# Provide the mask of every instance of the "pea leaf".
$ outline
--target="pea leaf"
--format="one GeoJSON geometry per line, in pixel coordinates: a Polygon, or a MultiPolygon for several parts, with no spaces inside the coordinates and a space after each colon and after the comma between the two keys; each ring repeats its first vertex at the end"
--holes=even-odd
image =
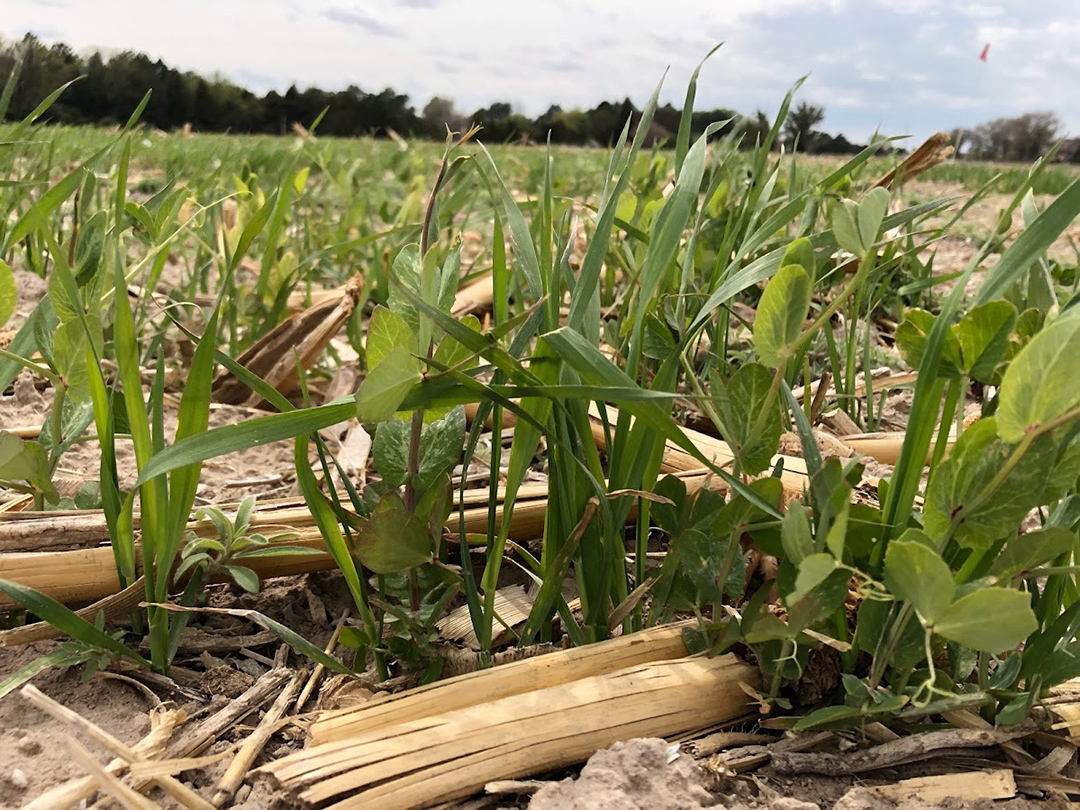
{"type": "MultiPolygon", "coordinates": [[[[936,320],[936,316],[924,310],[914,308],[906,311],[903,319],[896,329],[895,338],[897,347],[905,361],[913,368],[920,367],[928,335],[936,320]]],[[[955,376],[961,364],[961,349],[955,332],[951,330],[946,333],[939,368],[939,375],[948,377],[955,376]]]]}
{"type": "Polygon", "coordinates": [[[858,226],[860,238],[864,252],[870,248],[877,242],[883,220],[888,211],[890,199],[890,194],[888,190],[878,186],[866,194],[859,204],[858,209],[858,226]]]}
{"type": "Polygon", "coordinates": [[[978,499],[997,475],[1014,448],[996,436],[999,431],[994,416],[977,421],[963,433],[946,458],[931,474],[924,509],[924,528],[935,541],[943,538],[956,521],[954,537],[960,545],[969,548],[984,548],[1014,531],[1029,511],[1038,505],[1046,483],[1046,473],[1056,459],[1056,449],[1050,436],[1043,436],[1035,441],[998,489],[980,503],[978,499]]]}
{"type": "Polygon", "coordinates": [[[393,488],[401,487],[405,482],[406,477],[409,436],[409,426],[405,421],[392,419],[379,423],[372,444],[372,457],[375,468],[386,485],[393,488]]]}
{"type": "Polygon", "coordinates": [[[943,615],[953,600],[955,588],[952,572],[937,551],[921,541],[901,538],[889,544],[885,559],[884,572],[884,584],[895,597],[912,604],[923,623],[932,624],[943,615]]]}
{"type": "Polygon", "coordinates": [[[989,574],[997,577],[1001,580],[1010,578],[1040,566],[1069,551],[1077,542],[1077,535],[1059,527],[1050,527],[1011,538],[990,569],[989,574]]]}
{"type": "Polygon", "coordinates": [[[356,554],[365,567],[378,574],[388,574],[402,572],[429,561],[431,554],[431,540],[424,523],[406,510],[400,497],[394,492],[385,493],[369,518],[361,522],[357,533],[356,554]]]}
{"type": "MultiPolygon", "coordinates": [[[[415,294],[420,295],[421,269],[420,245],[412,242],[401,249],[392,264],[391,271],[397,280],[415,294]]],[[[391,284],[387,302],[390,309],[404,319],[414,333],[419,333],[419,317],[415,306],[397,285],[391,284]]]]}
{"type": "Polygon", "coordinates": [[[787,560],[798,566],[813,553],[813,541],[806,509],[801,502],[793,501],[789,507],[784,517],[781,529],[781,540],[784,552],[787,560]]]}
{"type": "Polygon", "coordinates": [[[33,459],[26,451],[24,441],[15,435],[0,431],[0,478],[12,480],[29,480],[35,473],[35,467],[33,459]]]}
{"type": "Polygon", "coordinates": [[[1028,432],[1077,408],[1080,403],[1080,374],[1076,374],[1076,359],[1080,350],[1080,307],[1071,307],[1035,336],[1011,361],[1003,376],[999,394],[1000,402],[997,413],[998,434],[1007,442],[1017,442],[1028,432]]]}
{"type": "Polygon", "coordinates": [[[375,369],[394,348],[401,347],[412,353],[417,352],[417,340],[415,332],[402,316],[383,306],[377,306],[373,312],[369,322],[366,345],[367,365],[369,372],[375,369]]]}
{"type": "Polygon", "coordinates": [[[789,265],[780,269],[767,285],[759,303],[753,329],[754,345],[759,357],[764,364],[774,368],[779,366],[782,357],[786,358],[800,333],[809,308],[812,292],[811,280],[805,269],[797,265],[789,265]]]}
{"type": "Polygon", "coordinates": [[[420,361],[400,345],[391,350],[367,376],[358,389],[356,395],[356,417],[362,422],[382,422],[391,419],[411,388],[422,379],[420,361]]]}
{"type": "Polygon", "coordinates": [[[812,243],[808,238],[802,237],[793,241],[788,247],[781,260],[780,266],[798,265],[803,267],[812,278],[815,274],[815,260],[812,243]]]}
{"type": "Polygon", "coordinates": [[[995,653],[1015,647],[1023,641],[1038,625],[1030,604],[1030,596],[1020,591],[994,587],[974,591],[956,600],[945,612],[935,626],[935,631],[944,638],[975,650],[995,653]]]}
{"type": "Polygon", "coordinates": [[[839,246],[852,254],[861,255],[864,251],[862,240],[858,223],[858,205],[852,201],[844,199],[839,201],[833,210],[832,223],[833,233],[839,246]]]}
{"type": "Polygon", "coordinates": [[[715,373],[712,378],[712,392],[715,405],[723,421],[724,437],[741,462],[746,473],[755,475],[767,469],[778,448],[783,429],[779,399],[774,397],[764,427],[755,438],[750,435],[761,413],[765,409],[773,376],[763,365],[751,363],[741,366],[727,382],[715,373]]]}

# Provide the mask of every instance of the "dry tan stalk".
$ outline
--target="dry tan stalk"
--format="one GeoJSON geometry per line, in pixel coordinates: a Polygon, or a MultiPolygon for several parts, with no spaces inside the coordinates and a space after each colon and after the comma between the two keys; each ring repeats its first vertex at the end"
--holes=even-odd
{"type": "Polygon", "coordinates": [[[898,177],[903,182],[912,178],[932,167],[945,161],[955,153],[955,149],[950,142],[950,136],[942,131],[932,135],[891,170],[875,183],[874,187],[882,187],[889,188],[898,177]]]}
{"type": "Polygon", "coordinates": [[[967,803],[982,800],[991,800],[1011,798],[1016,795],[1016,783],[1013,772],[1009,768],[988,772],[984,771],[912,778],[888,785],[854,788],[860,796],[870,796],[893,801],[900,805],[913,800],[934,805],[939,804],[950,798],[960,799],[967,803]]]}
{"type": "Polygon", "coordinates": [[[710,756],[720,751],[737,746],[756,745],[766,745],[775,741],[775,737],[763,734],[731,732],[716,732],[703,737],[689,740],[682,744],[697,758],[710,756]]]}
{"type": "MultiPolygon", "coordinates": [[[[902,432],[878,432],[876,433],[862,433],[840,436],[839,440],[858,454],[871,457],[883,464],[894,465],[899,458],[906,434],[902,432]]],[[[947,440],[947,446],[952,446],[955,442],[955,435],[950,435],[947,440]]],[[[933,453],[932,449],[928,453],[926,463],[930,463],[933,453]]]]}
{"type": "MultiPolygon", "coordinates": [[[[27,684],[20,690],[22,695],[33,704],[53,717],[74,727],[84,733],[116,757],[126,760],[129,765],[137,761],[139,757],[137,751],[87,719],[46,695],[31,684],[27,684]]],[[[209,810],[212,806],[187,787],[170,776],[166,775],[154,778],[153,782],[186,806],[200,810],[209,810]]]]}
{"type": "Polygon", "coordinates": [[[487,273],[460,289],[457,294],[450,313],[455,317],[460,317],[464,315],[485,311],[491,308],[493,301],[493,277],[491,273],[487,273]]]}
{"type": "Polygon", "coordinates": [[[191,770],[201,770],[217,763],[235,754],[238,745],[214,754],[198,757],[191,757],[179,759],[151,760],[143,760],[132,763],[129,769],[132,778],[137,779],[149,780],[164,775],[174,775],[191,770]]]}
{"type": "Polygon", "coordinates": [[[558,651],[489,669],[465,674],[402,693],[377,698],[360,706],[324,713],[311,725],[312,744],[320,745],[349,738],[353,735],[411,721],[445,711],[470,707],[491,700],[514,696],[537,689],[551,687],[645,663],[685,656],[687,651],[681,634],[693,622],[683,622],[654,628],[582,647],[558,651]]]}
{"type": "MultiPolygon", "coordinates": [[[[706,458],[719,467],[730,470],[736,458],[726,442],[698,431],[682,428],[683,432],[706,458]]],[[[784,464],[781,480],[788,498],[800,496],[809,486],[806,464],[802,458],[777,455],[772,461],[772,466],[782,459],[784,464]]],[[[662,471],[670,473],[703,473],[705,469],[699,460],[669,440],[665,448],[662,464],[662,471]]],[[[604,447],[606,442],[603,426],[594,404],[590,409],[594,439],[599,447],[604,447]]],[[[608,419],[612,424],[618,417],[618,412],[608,407],[608,419]]],[[[719,479],[714,482],[715,488],[721,491],[726,490],[726,484],[719,479]]]]}
{"type": "MultiPolygon", "coordinates": [[[[109,535],[104,513],[100,511],[71,510],[50,512],[18,512],[0,515],[0,553],[17,552],[38,552],[56,548],[89,547],[109,542],[109,535]]],[[[252,516],[250,525],[254,528],[280,527],[298,530],[314,526],[314,521],[301,497],[259,501],[258,511],[252,516]]],[[[465,490],[463,497],[466,506],[487,505],[489,498],[488,487],[465,490]]],[[[547,492],[546,484],[524,484],[517,495],[518,500],[546,498],[547,492]]],[[[199,536],[214,536],[216,529],[210,521],[190,520],[185,528],[199,536]]],[[[226,512],[234,512],[239,504],[232,503],[221,505],[226,512]]],[[[505,487],[497,489],[497,502],[502,502],[505,496],[505,487]]],[[[142,525],[137,511],[133,516],[136,530],[142,525]]],[[[338,493],[343,502],[347,502],[349,494],[343,491],[338,493]]]]}
{"type": "Polygon", "coordinates": [[[1026,736],[1036,729],[1034,723],[1026,723],[1008,728],[970,729],[951,729],[912,735],[868,749],[840,754],[773,752],[772,767],[779,773],[815,773],[833,776],[861,774],[875,770],[923,760],[938,756],[950,749],[967,749],[991,746],[1026,736]]]}
{"type": "Polygon", "coordinates": [[[86,749],[73,738],[66,738],[65,740],[74,758],[91,776],[98,786],[127,810],[160,810],[157,805],[122,782],[97,761],[86,749]]]}
{"type": "Polygon", "coordinates": [[[169,744],[163,758],[168,759],[177,759],[198,755],[222,733],[264,702],[293,674],[287,668],[277,668],[264,673],[255,683],[223,709],[202,721],[197,727],[190,729],[169,744]]]}
{"type": "Polygon", "coordinates": [[[759,683],[757,670],[730,655],[710,659],[699,657],[649,663],[382,728],[335,743],[311,747],[262,768],[307,802],[327,802],[342,799],[335,807],[406,808],[424,806],[470,794],[490,781],[519,778],[578,762],[614,741],[639,736],[664,736],[724,721],[744,712],[749,701],[738,682],[759,683]]]}
{"type": "Polygon", "coordinates": [[[283,715],[308,674],[306,670],[299,670],[282,691],[251,734],[246,739],[220,780],[212,800],[212,805],[219,808],[234,795],[248,773],[253,762],[271,737],[278,729],[277,722],[283,715]]]}
{"type": "MultiPolygon", "coordinates": [[[[293,708],[293,712],[300,712],[321,678],[325,670],[324,664],[317,663],[303,689],[297,699],[293,708]]],[[[335,626],[334,630],[324,650],[330,656],[333,652],[349,614],[349,610],[345,609],[335,626]]]]}
{"type": "Polygon", "coordinates": [[[22,439],[36,439],[40,434],[41,426],[25,426],[23,427],[6,427],[2,429],[4,433],[10,434],[22,439]]]}
{"type": "MultiPolygon", "coordinates": [[[[321,355],[330,341],[347,321],[360,301],[363,288],[363,276],[357,273],[345,286],[338,297],[331,297],[302,312],[291,316],[261,338],[236,360],[285,395],[292,393],[298,386],[297,357],[304,368],[310,367],[321,355]]],[[[264,401],[230,372],[225,371],[213,383],[213,397],[217,402],[239,405],[255,406],[264,401]]]]}
{"type": "MultiPolygon", "coordinates": [[[[968,710],[942,711],[942,715],[946,721],[959,728],[978,729],[993,729],[992,724],[977,714],[968,710]]],[[[1001,744],[1002,748],[1014,763],[1020,766],[1032,766],[1038,761],[1020,745],[1012,741],[1008,741],[1001,744]]]]}
{"type": "MultiPolygon", "coordinates": [[[[34,553],[0,553],[0,565],[7,579],[40,591],[61,602],[93,601],[117,592],[120,586],[111,547],[94,548],[34,553]]],[[[249,561],[249,566],[262,578],[324,570],[335,567],[332,559],[325,551],[325,545],[308,512],[305,518],[309,527],[300,528],[300,537],[286,541],[290,545],[305,546],[319,552],[309,557],[288,556],[255,558],[249,561]]],[[[516,504],[509,534],[512,539],[527,540],[541,536],[546,512],[546,499],[520,502],[516,504]]],[[[465,509],[466,532],[487,532],[487,507],[465,509]]],[[[0,595],[0,610],[9,609],[16,606],[6,595],[0,595]]],[[[458,529],[458,518],[455,512],[447,523],[452,532],[458,529]]],[[[502,507],[496,512],[496,526],[501,526],[502,507]]],[[[199,531],[207,531],[204,524],[199,531]]]]}
{"type": "MultiPolygon", "coordinates": [[[[497,621],[503,625],[504,629],[513,627],[527,620],[533,603],[526,594],[522,586],[516,585],[496,590],[494,601],[494,609],[497,621]]],[[[447,615],[436,624],[442,638],[453,641],[460,641],[473,650],[480,650],[481,647],[475,633],[468,606],[464,604],[447,615]]]]}

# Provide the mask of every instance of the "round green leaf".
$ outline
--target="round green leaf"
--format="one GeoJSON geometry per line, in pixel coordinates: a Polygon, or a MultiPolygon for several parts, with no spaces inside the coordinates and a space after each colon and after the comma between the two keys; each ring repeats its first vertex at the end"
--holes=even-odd
{"type": "Polygon", "coordinates": [[[413,354],[417,348],[417,339],[415,333],[404,318],[386,307],[378,305],[373,312],[369,322],[365,349],[369,371],[375,369],[394,348],[400,347],[413,354]]]}
{"type": "Polygon", "coordinates": [[[420,361],[400,345],[392,349],[368,375],[357,391],[356,396],[356,417],[362,422],[383,422],[392,418],[411,387],[422,379],[420,361]]]}
{"type": "Polygon", "coordinates": [[[801,332],[810,304],[812,292],[811,280],[805,269],[798,265],[789,265],[781,268],[769,282],[760,300],[754,323],[753,334],[755,348],[762,362],[773,368],[779,367],[782,357],[786,357],[801,332]]]}
{"type": "Polygon", "coordinates": [[[992,587],[974,591],[956,600],[948,609],[934,627],[935,631],[944,638],[975,650],[993,653],[1017,647],[1038,625],[1030,604],[1030,595],[1016,590],[992,587]]]}
{"type": "Polygon", "coordinates": [[[1026,433],[1075,409],[1080,405],[1080,376],[1077,372],[1077,358],[1080,354],[1080,307],[1072,307],[1037,335],[1013,358],[1004,374],[999,394],[1000,402],[997,413],[998,435],[1007,442],[1018,442],[1026,433]]]}
{"type": "Polygon", "coordinates": [[[922,542],[913,539],[905,540],[899,539],[889,544],[884,564],[884,583],[891,593],[898,598],[912,604],[920,618],[927,623],[932,624],[945,613],[952,601],[955,589],[952,573],[937,551],[922,542]]]}

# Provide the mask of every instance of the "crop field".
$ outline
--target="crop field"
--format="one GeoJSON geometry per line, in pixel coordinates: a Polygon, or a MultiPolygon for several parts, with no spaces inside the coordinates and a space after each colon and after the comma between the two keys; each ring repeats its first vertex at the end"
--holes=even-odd
{"type": "Polygon", "coordinates": [[[714,793],[764,808],[777,796],[872,806],[921,795],[904,778],[938,779],[944,796],[1080,798],[1073,731],[1080,664],[1080,252],[1080,173],[1045,158],[1030,167],[954,161],[944,136],[895,155],[873,145],[851,159],[791,156],[774,145],[790,94],[764,143],[688,134],[653,149],[643,145],[657,97],[609,149],[484,144],[484,131],[451,134],[445,143],[319,137],[318,124],[278,137],[161,133],[132,121],[114,130],[41,126],[33,117],[0,127],[0,684],[0,806],[68,807],[101,793],[126,807],[429,806],[487,792],[486,805],[560,807],[556,780],[614,741],[633,740],[620,768],[649,770],[647,738],[667,738],[701,759],[714,793]]]}

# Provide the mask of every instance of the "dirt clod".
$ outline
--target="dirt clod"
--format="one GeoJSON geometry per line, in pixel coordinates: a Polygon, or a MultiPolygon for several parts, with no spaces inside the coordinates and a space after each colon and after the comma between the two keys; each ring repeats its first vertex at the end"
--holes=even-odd
{"type": "Polygon", "coordinates": [[[533,810],[620,810],[634,808],[693,808],[715,806],[715,798],[703,787],[696,765],[691,758],[678,753],[678,746],[653,738],[618,742],[592,756],[576,781],[569,778],[542,788],[533,798],[529,806],[533,810]]]}

